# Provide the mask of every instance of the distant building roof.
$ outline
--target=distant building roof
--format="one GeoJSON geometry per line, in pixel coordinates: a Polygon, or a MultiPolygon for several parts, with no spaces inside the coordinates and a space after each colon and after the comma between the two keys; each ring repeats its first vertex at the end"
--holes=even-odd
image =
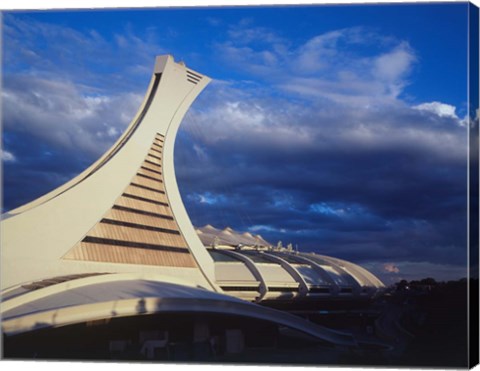
{"type": "Polygon", "coordinates": [[[202,242],[205,246],[222,245],[237,246],[240,244],[250,246],[266,247],[273,245],[267,241],[259,234],[254,235],[248,232],[238,232],[229,227],[222,230],[216,228],[211,225],[207,225],[195,229],[202,242]]]}

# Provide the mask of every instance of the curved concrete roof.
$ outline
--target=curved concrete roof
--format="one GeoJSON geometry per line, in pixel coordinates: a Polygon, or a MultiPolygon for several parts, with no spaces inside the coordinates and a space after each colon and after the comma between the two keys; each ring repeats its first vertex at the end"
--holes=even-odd
{"type": "Polygon", "coordinates": [[[253,236],[250,232],[238,232],[229,227],[222,230],[209,225],[195,229],[198,235],[215,262],[215,276],[217,284],[224,290],[238,297],[256,301],[293,298],[299,299],[329,297],[342,297],[361,298],[370,297],[385,286],[380,280],[368,271],[356,264],[343,260],[313,253],[299,253],[290,249],[274,247],[260,235],[253,236]]]}
{"type": "Polygon", "coordinates": [[[365,269],[355,264],[343,260],[321,255],[294,252],[286,250],[245,248],[229,249],[225,248],[208,249],[215,263],[216,282],[224,291],[241,298],[258,301],[280,299],[294,299],[298,300],[309,299],[341,298],[345,299],[370,298],[384,287],[383,283],[365,269]]]}
{"type": "Polygon", "coordinates": [[[196,313],[219,313],[242,316],[269,321],[301,331],[320,340],[340,345],[354,346],[355,342],[352,336],[316,325],[287,313],[267,308],[225,295],[192,287],[150,279],[137,279],[120,275],[110,274],[103,277],[98,275],[94,281],[92,277],[77,279],[74,285],[68,288],[64,287],[56,292],[50,290],[50,294],[40,293],[37,298],[3,310],[2,330],[7,336],[44,328],[63,326],[95,320],[171,312],[196,313]]]}

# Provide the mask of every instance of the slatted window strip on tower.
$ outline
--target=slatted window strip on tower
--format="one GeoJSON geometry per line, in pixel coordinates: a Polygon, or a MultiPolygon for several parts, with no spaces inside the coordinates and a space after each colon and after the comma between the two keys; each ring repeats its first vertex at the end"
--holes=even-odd
{"type": "Polygon", "coordinates": [[[186,70],[187,77],[187,81],[191,82],[189,83],[197,84],[202,78],[203,77],[189,70],[186,70]]]}
{"type": "Polygon", "coordinates": [[[196,264],[179,229],[178,225],[172,213],[164,187],[162,167],[163,135],[157,133],[145,159],[130,183],[112,207],[103,217],[87,234],[84,238],[65,255],[63,259],[82,260],[101,262],[182,267],[196,267],[196,264]]]}

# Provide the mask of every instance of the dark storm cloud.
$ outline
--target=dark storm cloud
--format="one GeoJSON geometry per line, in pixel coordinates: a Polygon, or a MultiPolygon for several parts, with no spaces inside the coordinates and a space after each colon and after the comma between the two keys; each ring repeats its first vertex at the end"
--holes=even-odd
{"type": "Polygon", "coordinates": [[[85,155],[72,156],[64,149],[57,149],[39,141],[37,136],[27,133],[20,133],[10,132],[3,135],[4,148],[6,147],[16,156],[14,161],[3,162],[3,210],[10,210],[33,200],[45,194],[71,179],[90,164],[93,159],[85,155]]]}
{"type": "Polygon", "coordinates": [[[462,264],[465,260],[466,186],[466,129],[457,117],[443,117],[433,112],[425,112],[400,103],[391,105],[384,110],[365,110],[356,112],[336,104],[333,109],[318,110],[314,107],[299,108],[289,102],[250,100],[243,90],[242,96],[212,105],[209,112],[196,112],[185,121],[184,130],[178,141],[176,164],[180,187],[194,223],[201,225],[206,221],[219,227],[231,226],[238,229],[256,231],[274,243],[278,241],[297,243],[303,251],[313,250],[359,261],[390,259],[462,264]],[[222,121],[227,112],[232,121],[222,121]],[[282,113],[278,114],[277,106],[282,106],[282,113]],[[294,112],[301,112],[296,118],[294,112]]]}

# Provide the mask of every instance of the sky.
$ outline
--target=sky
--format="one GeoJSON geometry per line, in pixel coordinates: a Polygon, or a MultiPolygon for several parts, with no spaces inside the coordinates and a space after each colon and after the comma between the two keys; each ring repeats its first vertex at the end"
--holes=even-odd
{"type": "Polygon", "coordinates": [[[258,233],[271,242],[297,245],[299,251],[322,253],[355,262],[371,270],[386,283],[429,277],[444,280],[466,277],[467,209],[467,3],[406,4],[378,5],[339,5],[256,7],[213,7],[64,11],[3,11],[2,120],[3,212],[9,211],[50,191],[77,175],[105,152],[123,132],[138,109],[147,88],[156,55],[168,54],[214,79],[188,111],[178,133],[175,150],[176,174],[183,200],[194,226],[207,225],[258,233]]]}

